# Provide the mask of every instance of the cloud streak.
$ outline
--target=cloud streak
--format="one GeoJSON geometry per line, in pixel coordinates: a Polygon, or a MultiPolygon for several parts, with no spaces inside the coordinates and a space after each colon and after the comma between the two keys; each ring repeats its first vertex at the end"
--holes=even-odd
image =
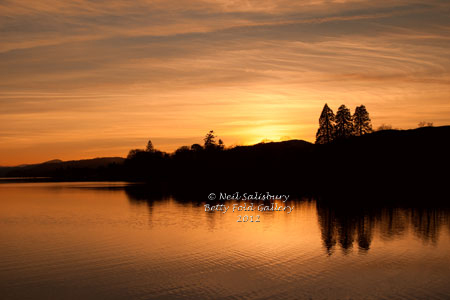
{"type": "Polygon", "coordinates": [[[285,136],[313,141],[319,113],[325,101],[335,108],[344,102],[351,107],[365,103],[371,114],[375,127],[382,123],[390,123],[397,127],[409,128],[424,120],[440,125],[448,124],[450,120],[448,100],[450,93],[450,58],[447,53],[450,46],[450,5],[445,1],[214,1],[86,1],[34,1],[23,0],[0,2],[0,117],[2,124],[0,131],[0,165],[37,161],[55,158],[73,159],[86,148],[91,156],[112,155],[125,155],[124,150],[141,146],[149,137],[160,141],[154,145],[170,152],[183,143],[200,142],[203,133],[214,128],[228,144],[256,142],[265,138],[277,140],[285,136]],[[66,150],[58,145],[72,145],[66,150]],[[112,151],[103,151],[109,144],[112,151]],[[38,154],[32,155],[34,146],[38,154]]]}

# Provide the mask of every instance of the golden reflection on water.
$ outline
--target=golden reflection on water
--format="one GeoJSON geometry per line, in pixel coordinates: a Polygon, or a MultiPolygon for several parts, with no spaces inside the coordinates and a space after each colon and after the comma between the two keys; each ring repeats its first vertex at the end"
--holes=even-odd
{"type": "MultiPolygon", "coordinates": [[[[185,197],[143,193],[131,186],[124,188],[124,183],[13,183],[0,185],[0,233],[2,244],[0,251],[0,289],[7,299],[42,298],[87,299],[110,298],[250,298],[281,298],[285,299],[314,298],[415,298],[444,299],[449,293],[450,263],[449,214],[445,209],[384,207],[361,208],[325,205],[312,200],[290,200],[285,203],[295,207],[292,212],[205,212],[205,204],[221,204],[225,202],[207,200],[206,195],[185,197]],[[260,222],[237,222],[239,215],[260,216],[260,222]]],[[[227,206],[238,202],[226,201],[227,206]]]]}

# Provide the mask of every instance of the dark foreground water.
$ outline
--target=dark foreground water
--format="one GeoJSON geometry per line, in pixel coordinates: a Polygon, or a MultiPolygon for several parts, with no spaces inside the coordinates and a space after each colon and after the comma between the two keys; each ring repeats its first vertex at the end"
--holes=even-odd
{"type": "MultiPolygon", "coordinates": [[[[213,202],[207,200],[207,194],[183,199],[139,192],[123,183],[0,183],[0,299],[297,299],[450,299],[450,232],[449,213],[446,209],[395,207],[383,207],[367,209],[332,207],[312,201],[289,200],[285,203],[277,201],[278,205],[295,207],[289,215],[287,211],[249,212],[205,212],[204,204],[220,204],[233,205],[232,201],[213,202]],[[237,222],[240,216],[248,215],[261,222],[237,222]]],[[[249,201],[258,205],[262,201],[249,201]]]]}

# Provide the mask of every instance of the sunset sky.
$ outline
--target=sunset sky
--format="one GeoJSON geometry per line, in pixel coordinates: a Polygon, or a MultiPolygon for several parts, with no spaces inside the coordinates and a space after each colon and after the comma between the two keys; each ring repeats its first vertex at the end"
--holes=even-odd
{"type": "Polygon", "coordinates": [[[357,105],[366,104],[375,128],[384,123],[397,128],[415,128],[420,121],[434,122],[435,126],[450,124],[450,1],[402,1],[240,0],[160,0],[109,1],[2,0],[0,8],[0,165],[35,163],[57,158],[65,160],[111,156],[126,156],[130,148],[144,148],[148,139],[152,140],[155,147],[170,152],[181,146],[201,142],[204,135],[212,128],[227,145],[258,143],[264,139],[274,140],[301,139],[314,142],[320,113],[326,101],[335,112],[340,104],[345,104],[353,111],[357,105]]]}

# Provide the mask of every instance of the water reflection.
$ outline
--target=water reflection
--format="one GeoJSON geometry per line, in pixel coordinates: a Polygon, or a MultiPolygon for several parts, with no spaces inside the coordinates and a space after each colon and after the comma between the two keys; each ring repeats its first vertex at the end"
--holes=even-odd
{"type": "Polygon", "coordinates": [[[395,238],[399,238],[410,230],[413,230],[415,236],[424,242],[437,243],[441,229],[449,224],[449,212],[447,209],[431,207],[367,207],[349,206],[345,205],[341,206],[326,204],[318,202],[317,206],[318,220],[320,225],[323,243],[327,253],[331,255],[338,246],[346,253],[356,245],[359,251],[365,252],[370,249],[373,236],[376,230],[382,239],[387,240],[392,240],[395,238]]]}
{"type": "MultiPolygon", "coordinates": [[[[332,201],[316,201],[310,198],[295,198],[289,201],[300,207],[306,201],[316,204],[317,220],[320,228],[323,247],[328,255],[332,255],[336,249],[341,249],[343,254],[348,254],[355,248],[359,253],[363,254],[371,249],[371,245],[375,234],[385,241],[395,240],[412,231],[415,237],[426,243],[437,244],[440,232],[445,228],[450,231],[450,211],[447,207],[427,206],[407,207],[400,205],[383,203],[378,206],[373,204],[359,205],[355,203],[341,203],[337,204],[332,201]]],[[[208,194],[198,193],[202,196],[194,196],[190,194],[171,192],[167,190],[154,189],[143,186],[125,186],[125,191],[131,204],[147,206],[151,217],[155,203],[172,200],[183,206],[196,207],[202,210],[203,205],[207,203],[212,205],[225,203],[218,201],[202,201],[208,194]]],[[[215,219],[220,213],[208,213],[206,218],[209,225],[214,227],[215,219]]]]}
{"type": "Polygon", "coordinates": [[[288,203],[296,208],[289,215],[284,212],[261,212],[261,223],[236,223],[238,213],[205,212],[203,205],[221,203],[207,200],[209,190],[189,194],[137,185],[102,183],[37,183],[33,184],[4,184],[0,186],[0,233],[2,244],[0,248],[0,290],[4,299],[305,299],[446,299],[449,294],[450,256],[449,214],[447,209],[435,206],[377,205],[344,205],[342,201],[306,200],[297,196],[288,203]]]}

